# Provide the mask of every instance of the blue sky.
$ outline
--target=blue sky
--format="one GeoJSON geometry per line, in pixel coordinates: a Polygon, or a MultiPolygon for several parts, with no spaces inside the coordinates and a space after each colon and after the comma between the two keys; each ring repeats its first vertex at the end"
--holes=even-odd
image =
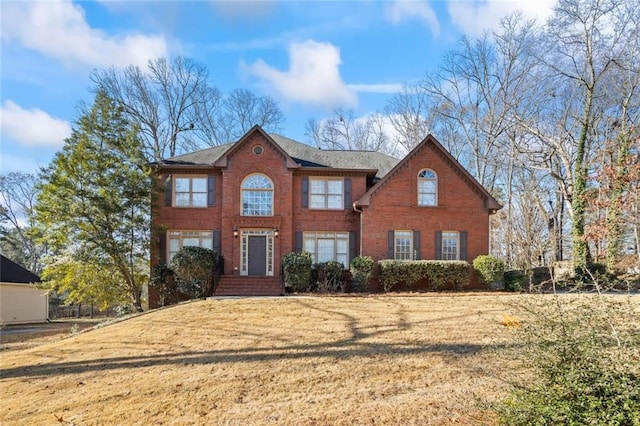
{"type": "Polygon", "coordinates": [[[1,148],[0,173],[15,171],[32,172],[49,163],[70,132],[77,115],[77,106],[81,101],[92,102],[89,75],[93,69],[111,66],[145,65],[149,59],[182,55],[203,62],[209,68],[211,84],[226,92],[235,88],[246,88],[259,95],[268,94],[278,101],[286,119],[281,133],[307,143],[304,126],[309,118],[321,119],[330,115],[335,108],[352,108],[359,117],[382,110],[389,98],[405,84],[418,82],[428,71],[437,68],[444,52],[453,48],[462,35],[474,36],[494,27],[505,14],[518,9],[531,18],[546,19],[555,0],[539,0],[341,1],[115,1],[77,2],[68,0],[28,1],[4,1],[0,3],[1,60],[0,65],[1,148]]]}

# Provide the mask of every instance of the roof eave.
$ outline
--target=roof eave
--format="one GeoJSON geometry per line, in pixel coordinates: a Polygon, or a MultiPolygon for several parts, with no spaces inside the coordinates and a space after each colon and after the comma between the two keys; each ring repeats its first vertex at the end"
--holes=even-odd
{"type": "Polygon", "coordinates": [[[351,173],[364,174],[374,176],[378,173],[378,169],[366,169],[344,168],[322,167],[306,167],[302,166],[298,168],[302,172],[322,172],[351,173]]]}

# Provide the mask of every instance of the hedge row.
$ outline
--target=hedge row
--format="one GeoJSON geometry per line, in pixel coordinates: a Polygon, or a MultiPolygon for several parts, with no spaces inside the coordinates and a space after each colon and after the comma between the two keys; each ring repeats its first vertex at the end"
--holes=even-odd
{"type": "MultiPolygon", "coordinates": [[[[392,260],[382,260],[378,262],[379,272],[378,277],[386,293],[402,283],[409,289],[420,281],[427,281],[432,289],[439,290],[446,288],[461,290],[469,285],[473,268],[467,261],[447,261],[425,260],[406,261],[392,260]]],[[[349,276],[345,272],[342,264],[335,262],[329,262],[313,264],[309,253],[288,253],[284,259],[284,273],[286,286],[295,292],[345,292],[349,276]]],[[[372,258],[367,256],[358,256],[352,260],[349,270],[351,281],[351,290],[355,292],[364,292],[369,290],[369,283],[375,264],[372,258]]]]}
{"type": "Polygon", "coordinates": [[[427,280],[432,289],[439,290],[448,287],[458,290],[468,286],[470,281],[472,268],[468,262],[462,261],[420,260],[407,261],[391,260],[382,260],[378,262],[379,268],[379,279],[385,292],[390,291],[399,284],[403,284],[408,288],[423,280],[427,280]]]}

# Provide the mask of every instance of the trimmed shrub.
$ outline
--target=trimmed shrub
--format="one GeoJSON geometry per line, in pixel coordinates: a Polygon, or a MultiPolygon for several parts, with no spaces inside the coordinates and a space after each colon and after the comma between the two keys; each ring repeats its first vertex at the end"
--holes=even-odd
{"type": "Polygon", "coordinates": [[[436,290],[440,290],[450,286],[457,291],[469,286],[471,275],[471,266],[467,261],[422,261],[424,262],[428,262],[427,276],[436,290]]]}
{"type": "Polygon", "coordinates": [[[473,268],[478,271],[480,277],[483,282],[488,285],[492,283],[502,281],[504,277],[505,266],[503,261],[496,257],[489,255],[480,255],[473,260],[473,268]]]}
{"type": "Polygon", "coordinates": [[[154,266],[150,280],[150,286],[157,291],[159,298],[159,306],[166,306],[170,304],[176,303],[177,295],[176,278],[173,270],[163,263],[164,264],[158,264],[154,266]]]}
{"type": "Polygon", "coordinates": [[[284,276],[285,280],[285,286],[296,292],[305,292],[310,290],[312,282],[311,276],[312,262],[311,253],[302,251],[304,252],[298,253],[292,252],[285,255],[283,259],[284,276]]]}
{"type": "Polygon", "coordinates": [[[174,256],[171,262],[171,266],[178,279],[176,284],[179,291],[187,295],[192,298],[203,297],[210,295],[213,289],[213,279],[217,264],[217,258],[216,254],[213,250],[205,248],[193,246],[186,246],[179,250],[174,256]]]}
{"type": "Polygon", "coordinates": [[[351,287],[354,292],[364,292],[369,290],[369,282],[373,273],[374,261],[370,256],[357,256],[352,260],[350,265],[351,281],[351,287]]]}
{"type": "Polygon", "coordinates": [[[424,279],[428,279],[431,287],[438,290],[448,287],[459,290],[469,285],[471,273],[471,265],[467,262],[461,261],[422,260],[410,261],[388,260],[382,260],[378,262],[379,270],[379,278],[382,284],[384,291],[388,292],[402,282],[409,288],[419,281],[424,279]]]}
{"type": "Polygon", "coordinates": [[[344,267],[341,262],[333,261],[327,261],[329,262],[318,263],[314,265],[317,276],[317,291],[327,293],[344,292],[346,288],[346,284],[344,267]]]}

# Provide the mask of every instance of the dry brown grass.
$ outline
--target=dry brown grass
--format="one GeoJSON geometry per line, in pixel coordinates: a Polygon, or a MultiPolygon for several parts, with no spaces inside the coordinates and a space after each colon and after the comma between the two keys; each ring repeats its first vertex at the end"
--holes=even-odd
{"type": "Polygon", "coordinates": [[[6,351],[24,349],[63,339],[87,329],[95,326],[106,319],[92,318],[75,318],[71,319],[54,320],[44,324],[11,325],[0,328],[0,354],[6,351]]]}
{"type": "Polygon", "coordinates": [[[497,374],[506,364],[496,353],[511,337],[511,331],[499,324],[504,314],[516,314],[504,303],[513,296],[489,294],[455,295],[432,294],[356,297],[300,297],[209,300],[189,303],[153,312],[33,348],[0,352],[2,357],[0,375],[0,419],[4,425],[23,424],[103,424],[360,425],[492,424],[494,417],[476,404],[477,399],[491,400],[501,395],[502,384],[497,374]]]}

